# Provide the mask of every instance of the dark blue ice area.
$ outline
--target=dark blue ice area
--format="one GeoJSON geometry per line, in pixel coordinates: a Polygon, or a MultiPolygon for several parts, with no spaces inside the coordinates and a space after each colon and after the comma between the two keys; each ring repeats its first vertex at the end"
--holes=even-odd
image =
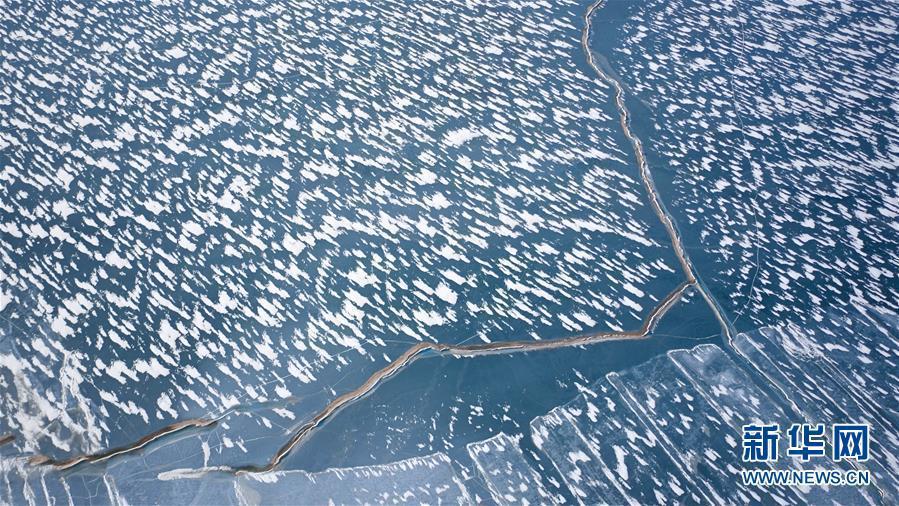
{"type": "Polygon", "coordinates": [[[684,279],[664,228],[652,211],[609,85],[596,77],[579,44],[588,2],[354,0],[197,2],[68,0],[45,2],[0,1],[0,437],[16,436],[0,448],[0,504],[213,504],[398,502],[459,503],[898,504],[899,496],[899,51],[899,11],[893,2],[820,0],[610,0],[595,13],[589,45],[600,67],[621,82],[633,130],[699,279],[740,334],[729,341],[696,287],[690,287],[645,340],[536,352],[457,358],[429,353],[330,418],[289,454],[276,472],[235,476],[232,467],[263,464],[330,401],[354,389],[417,342],[466,343],[556,339],[594,331],[637,329],[651,309],[684,279]],[[767,489],[740,485],[739,439],[743,423],[870,422],[873,459],[834,467],[872,470],[876,483],[865,488],[767,489]],[[60,459],[126,445],[172,423],[198,416],[216,423],[170,434],[135,451],[60,472],[28,460],[41,455],[60,459]]]}

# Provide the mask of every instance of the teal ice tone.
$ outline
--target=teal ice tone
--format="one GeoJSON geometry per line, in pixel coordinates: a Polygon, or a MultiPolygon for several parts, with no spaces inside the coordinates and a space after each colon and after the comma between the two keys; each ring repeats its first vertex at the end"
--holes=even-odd
{"type": "Polygon", "coordinates": [[[898,10],[880,2],[731,1],[387,2],[0,2],[0,500],[0,504],[303,504],[394,502],[623,504],[740,502],[894,504],[899,496],[899,316],[899,75],[898,10]],[[810,470],[822,462],[840,472],[869,471],[872,484],[834,488],[746,485],[740,470],[810,470]],[[745,427],[778,426],[774,458],[744,459],[745,427]],[[792,424],[798,439],[810,458],[789,454],[792,424]]]}

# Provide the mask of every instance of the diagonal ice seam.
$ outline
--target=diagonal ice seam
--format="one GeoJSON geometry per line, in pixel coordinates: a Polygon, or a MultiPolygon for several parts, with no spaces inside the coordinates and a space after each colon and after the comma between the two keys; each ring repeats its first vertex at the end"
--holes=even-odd
{"type": "MultiPolygon", "coordinates": [[[[562,500],[552,495],[540,472],[522,455],[521,439],[530,437],[540,453],[557,469],[571,495],[581,503],[643,504],[655,502],[700,502],[725,503],[743,499],[784,504],[820,503],[832,500],[852,504],[890,504],[897,495],[896,442],[890,438],[898,426],[889,416],[899,382],[894,372],[899,355],[899,315],[861,305],[852,317],[835,316],[812,328],[786,324],[737,335],[733,351],[709,343],[686,350],[674,350],[630,369],[606,376],[570,402],[532,421],[529,434],[501,434],[466,445],[477,475],[496,502],[542,504],[562,500]],[[872,423],[872,459],[857,468],[871,470],[875,485],[867,487],[810,488],[746,488],[739,479],[739,470],[753,467],[740,461],[740,426],[750,423],[830,423],[851,418],[872,423]],[[871,378],[880,378],[881,390],[862,390],[871,378]],[[870,368],[869,358],[885,352],[889,357],[870,368]],[[858,354],[845,353],[851,343],[857,346],[858,354]],[[834,367],[844,372],[834,376],[834,367]]],[[[167,501],[244,505],[291,502],[291,497],[308,497],[312,503],[352,503],[364,497],[381,501],[467,503],[477,500],[467,488],[448,455],[438,453],[387,464],[320,471],[274,471],[237,476],[226,473],[193,473],[172,463],[136,477],[137,454],[103,470],[86,468],[71,474],[26,465],[20,457],[0,459],[0,495],[17,504],[76,500],[92,494],[97,503],[159,503],[167,501]]],[[[782,458],[774,468],[811,469],[817,464],[782,458]]],[[[854,468],[844,462],[836,468],[854,468]]],[[[178,440],[167,445],[177,449],[178,440]]]]}

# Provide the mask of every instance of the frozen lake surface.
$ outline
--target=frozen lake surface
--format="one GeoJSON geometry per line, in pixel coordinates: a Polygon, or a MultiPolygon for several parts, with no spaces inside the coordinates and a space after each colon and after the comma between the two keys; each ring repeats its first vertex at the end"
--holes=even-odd
{"type": "MultiPolygon", "coordinates": [[[[456,359],[428,352],[365,397],[341,410],[284,457],[276,472],[236,477],[221,469],[264,464],[317,413],[419,343],[458,345],[550,340],[606,331],[633,331],[685,278],[669,236],[654,212],[611,85],[592,70],[581,41],[590,4],[577,0],[550,2],[198,2],[0,2],[0,437],[14,436],[0,446],[0,502],[163,503],[190,496],[198,503],[278,503],[303,490],[309,501],[456,502],[701,502],[756,501],[761,491],[739,485],[739,427],[748,420],[868,421],[875,429],[878,457],[871,465],[879,489],[841,490],[840,502],[887,502],[898,494],[897,311],[899,250],[899,15],[889,2],[613,1],[595,10],[587,43],[599,67],[621,85],[632,129],[698,278],[644,340],[456,359]],[[60,473],[26,459],[62,462],[133,446],[143,438],[143,448],[60,473]],[[710,294],[737,339],[727,339],[699,288],[710,294]],[[671,434],[686,411],[703,417],[671,434]]],[[[771,488],[769,500],[819,503],[825,496],[771,488]]]]}

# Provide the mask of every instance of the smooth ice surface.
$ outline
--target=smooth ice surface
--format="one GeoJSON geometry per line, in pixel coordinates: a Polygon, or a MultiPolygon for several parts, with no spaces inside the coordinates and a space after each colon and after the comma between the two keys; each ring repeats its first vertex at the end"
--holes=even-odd
{"type": "Polygon", "coordinates": [[[585,503],[620,503],[623,499],[622,495],[599,459],[590,444],[564,414],[564,406],[555,409],[545,416],[535,419],[531,427],[532,437],[537,448],[547,454],[561,475],[566,485],[578,500],[585,503]]]}
{"type": "MultiPolygon", "coordinates": [[[[895,478],[899,473],[896,435],[899,428],[893,419],[891,408],[896,399],[877,400],[883,395],[876,390],[865,388],[865,376],[852,375],[852,371],[861,371],[870,361],[870,353],[883,353],[882,361],[888,363],[897,360],[895,330],[895,314],[880,312],[863,307],[856,314],[826,319],[816,327],[809,328],[793,325],[765,329],[737,336],[735,347],[759,373],[785,394],[790,405],[807,419],[816,423],[868,422],[872,427],[871,459],[862,465],[872,471],[876,481],[890,498],[899,497],[899,485],[895,478]],[[858,349],[857,353],[847,353],[847,346],[837,344],[845,339],[858,349]],[[888,315],[871,321],[871,313],[888,315]]],[[[887,391],[895,391],[895,374],[886,373],[878,383],[887,391]]]]}
{"type": "MultiPolygon", "coordinates": [[[[669,358],[678,366],[710,404],[737,433],[742,433],[742,425],[777,423],[782,430],[786,430],[793,423],[797,423],[798,416],[786,411],[777,400],[778,391],[772,390],[771,396],[758,385],[766,385],[759,377],[740,367],[719,346],[703,345],[687,350],[677,350],[668,353],[669,358]]],[[[870,494],[862,493],[855,487],[796,487],[795,491],[799,491],[810,504],[858,504],[872,502],[870,494]]],[[[821,469],[821,463],[816,461],[803,462],[797,459],[783,458],[771,466],[778,469],[821,469]]],[[[778,446],[778,455],[785,456],[790,440],[786,437],[781,437],[778,446]]],[[[849,465],[841,464],[833,467],[848,469],[849,465]]]]}
{"type": "Polygon", "coordinates": [[[654,432],[643,424],[630,409],[616,389],[605,380],[591,386],[591,391],[580,396],[546,416],[535,419],[532,425],[532,434],[539,447],[575,482],[575,477],[583,476],[584,486],[578,485],[578,498],[589,504],[597,502],[646,504],[653,503],[700,502],[702,498],[692,483],[692,477],[686,477],[662,447],[654,432]],[[591,443],[587,445],[588,451],[582,451],[583,446],[559,436],[573,430],[591,443]],[[603,484],[593,483],[586,478],[591,472],[595,474],[598,466],[603,484]]]}
{"type": "Polygon", "coordinates": [[[406,460],[386,465],[331,470],[319,473],[308,473],[300,471],[277,472],[239,478],[237,486],[243,504],[285,504],[300,501],[312,504],[349,504],[374,502],[390,504],[426,503],[431,504],[463,504],[471,501],[446,456],[441,453],[430,456],[406,460]]]}
{"type": "Polygon", "coordinates": [[[520,504],[539,504],[548,502],[552,498],[543,485],[539,476],[526,460],[519,446],[521,435],[511,436],[501,433],[489,439],[469,444],[467,448],[479,471],[488,484],[494,499],[499,503],[520,504]]]}
{"type": "Polygon", "coordinates": [[[609,380],[619,391],[634,411],[655,433],[672,454],[675,466],[691,477],[705,500],[714,503],[746,502],[757,501],[760,495],[769,493],[780,501],[795,502],[796,498],[787,490],[775,488],[760,492],[755,488],[742,485],[739,470],[745,466],[740,459],[740,433],[729,426],[717,409],[709,404],[667,355],[646,363],[642,366],[609,376],[609,380]]]}

